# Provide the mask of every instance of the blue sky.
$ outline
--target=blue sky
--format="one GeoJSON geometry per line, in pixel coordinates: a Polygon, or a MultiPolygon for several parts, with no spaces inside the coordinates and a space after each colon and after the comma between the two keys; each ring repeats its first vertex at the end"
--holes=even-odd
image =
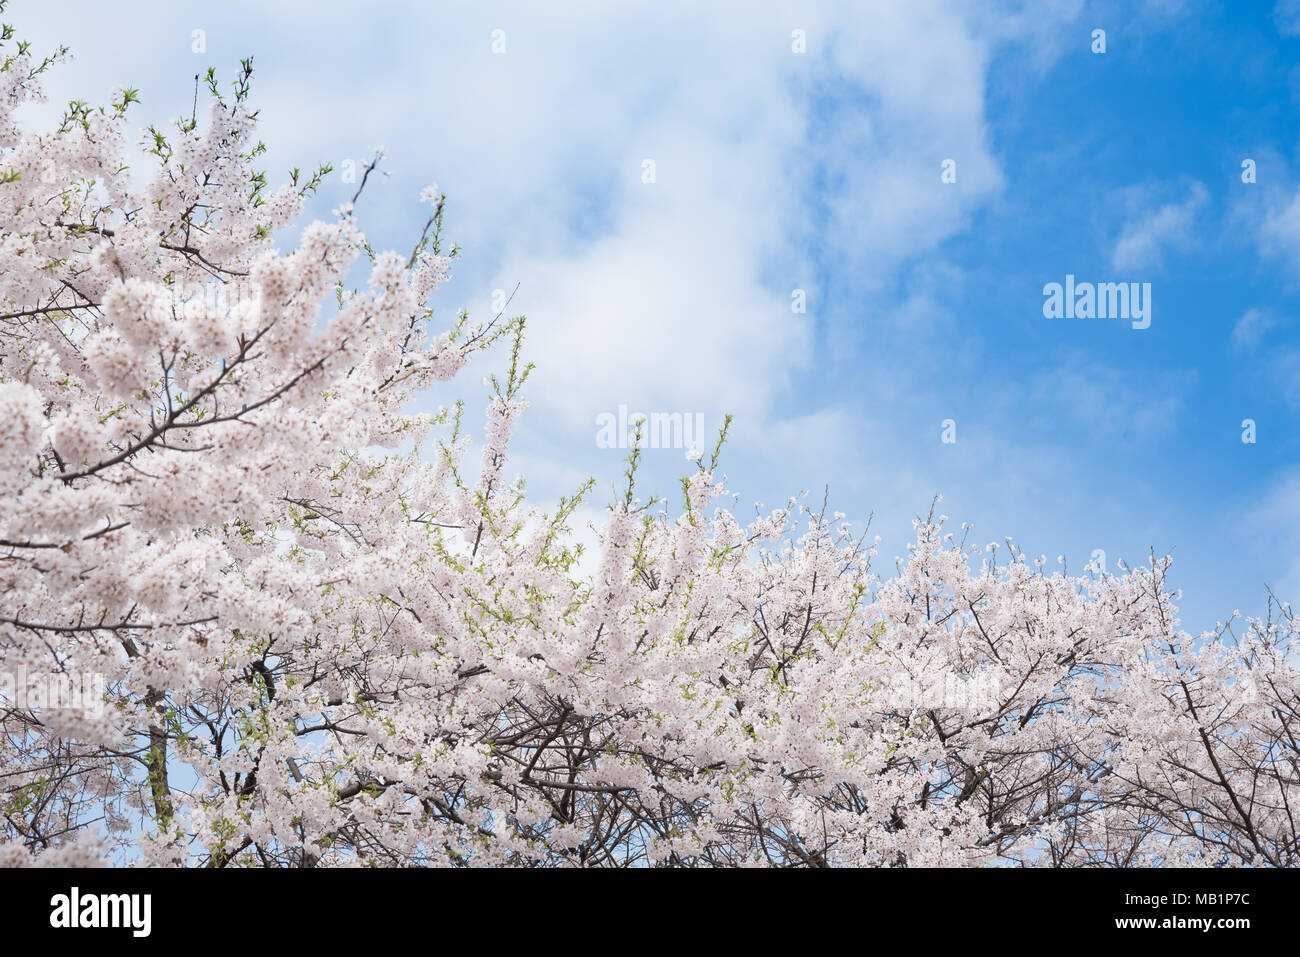
{"type": "MultiPolygon", "coordinates": [[[[514,462],[541,502],[596,475],[593,521],[623,468],[620,451],[597,447],[596,416],[618,410],[701,413],[712,430],[726,411],[738,416],[724,467],[742,502],[775,505],[804,488],[858,520],[873,512],[887,566],[936,492],[953,523],[973,522],[975,542],[1015,541],[1077,571],[1101,548],[1109,564],[1173,550],[1185,626],[1197,632],[1234,611],[1260,612],[1267,582],[1284,598],[1300,600],[1300,340],[1294,307],[1300,264],[1300,4],[1233,2],[818,3],[422,4],[110,4],[13,2],[6,18],[41,51],[61,40],[78,56],[50,80],[51,108],[72,96],[102,101],[117,84],[141,88],[140,120],[164,121],[190,109],[194,74],[212,65],[226,78],[251,53],[271,180],[293,165],[364,160],[375,145],[387,146],[389,175],[367,187],[358,215],[376,245],[406,248],[422,223],[419,190],[434,181],[449,195],[448,234],[466,250],[437,306],[488,315],[494,290],[519,288],[509,311],[529,315],[528,356],[538,364],[514,462]],[[1044,283],[1078,280],[1150,282],[1152,324],[1043,317],[1044,283]],[[791,312],[792,290],[805,290],[807,313],[791,312]],[[1244,418],[1256,420],[1257,442],[1241,442],[1244,418]],[[1242,183],[1242,160],[1255,160],[1257,183],[1242,183]],[[956,161],[956,183],[940,182],[944,159],[956,161]],[[941,442],[943,420],[956,421],[956,443],[941,442]],[[1106,52],[1091,52],[1093,30],[1106,30],[1106,52]],[[806,53],[792,51],[792,31],[804,30],[806,53]],[[504,30],[505,53],[492,52],[493,30],[504,30]],[[643,183],[644,160],[655,161],[656,182],[643,183]]],[[[647,452],[648,485],[670,495],[687,461],[679,448],[647,452]]],[[[500,356],[479,359],[457,389],[473,402],[500,356]]],[[[355,189],[334,174],[312,214],[325,216],[355,189]]]]}

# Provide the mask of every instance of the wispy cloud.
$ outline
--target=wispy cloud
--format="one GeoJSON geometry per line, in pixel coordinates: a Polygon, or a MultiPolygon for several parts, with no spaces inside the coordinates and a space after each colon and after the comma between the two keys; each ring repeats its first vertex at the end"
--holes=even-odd
{"type": "Polygon", "coordinates": [[[1279,33],[1285,36],[1291,36],[1300,35],[1300,0],[1278,0],[1274,8],[1273,19],[1279,33]]]}
{"type": "Polygon", "coordinates": [[[1162,262],[1164,249],[1189,249],[1194,240],[1197,217],[1208,203],[1209,193],[1201,183],[1193,182],[1187,197],[1181,201],[1165,203],[1147,209],[1126,222],[1112,252],[1111,263],[1114,269],[1122,271],[1159,267],[1162,262]]]}
{"type": "Polygon", "coordinates": [[[1033,380],[1029,393],[1035,407],[1049,412],[1052,417],[1068,415],[1094,440],[1112,441],[1116,439],[1149,440],[1175,432],[1187,393],[1197,380],[1194,371],[1134,374],[1080,355],[1071,355],[1058,365],[1041,373],[1033,380]]]}
{"type": "Polygon", "coordinates": [[[1268,583],[1281,599],[1294,602],[1300,594],[1300,558],[1294,557],[1300,554],[1300,471],[1293,470],[1276,478],[1265,489],[1256,505],[1247,508],[1243,524],[1256,543],[1256,547],[1270,555],[1287,556],[1285,562],[1273,572],[1273,576],[1268,583]]]}
{"type": "Polygon", "coordinates": [[[1231,335],[1231,339],[1234,345],[1243,349],[1252,349],[1258,346],[1265,333],[1279,325],[1279,318],[1270,310],[1257,307],[1253,307],[1245,311],[1234,325],[1231,335]]]}

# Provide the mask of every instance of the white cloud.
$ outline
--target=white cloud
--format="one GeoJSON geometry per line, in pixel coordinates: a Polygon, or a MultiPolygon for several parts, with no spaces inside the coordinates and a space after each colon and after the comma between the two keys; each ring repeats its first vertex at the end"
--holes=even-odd
{"type": "Polygon", "coordinates": [[[1245,312],[1234,325],[1231,335],[1232,343],[1239,348],[1252,349],[1258,345],[1266,332],[1279,324],[1278,319],[1269,310],[1252,307],[1245,312]]]}
{"type": "Polygon", "coordinates": [[[1159,373],[1144,369],[1140,378],[1115,367],[1077,355],[1072,355],[1054,368],[1046,370],[1033,380],[1027,394],[1036,407],[1051,409],[1054,416],[1067,414],[1093,439],[1112,440],[1119,438],[1144,441],[1170,434],[1176,430],[1184,398],[1196,381],[1195,371],[1174,371],[1159,373]]]}
{"type": "Polygon", "coordinates": [[[1281,256],[1289,260],[1292,268],[1300,267],[1300,191],[1296,191],[1289,199],[1268,206],[1260,220],[1258,237],[1261,247],[1268,253],[1281,256]]]}
{"type": "Polygon", "coordinates": [[[1279,0],[1275,6],[1273,16],[1274,22],[1280,34],[1287,36],[1300,35],[1300,0],[1279,0]]]}
{"type": "MultiPolygon", "coordinates": [[[[1293,470],[1275,480],[1262,494],[1258,503],[1246,511],[1244,524],[1254,540],[1259,551],[1272,556],[1295,556],[1300,554],[1300,473],[1293,470]]],[[[1267,582],[1282,600],[1300,603],[1300,559],[1292,557],[1275,573],[1279,576],[1267,582]]]]}
{"type": "Polygon", "coordinates": [[[1188,197],[1180,202],[1170,202],[1146,210],[1126,222],[1112,253],[1111,262],[1113,268],[1122,271],[1154,268],[1160,266],[1165,248],[1186,249],[1190,247],[1198,214],[1208,203],[1209,195],[1204,186],[1197,181],[1191,184],[1188,197]]]}
{"type": "MultiPolygon", "coordinates": [[[[790,293],[801,287],[817,302],[802,248],[814,236],[862,279],[884,282],[901,260],[922,254],[963,228],[971,211],[1001,188],[1001,174],[986,138],[982,96],[988,49],[952,5],[928,2],[908,5],[818,6],[791,13],[775,5],[754,5],[740,18],[687,7],[637,25],[638,43],[619,52],[623,73],[658,79],[633,92],[614,80],[605,93],[625,105],[621,114],[578,134],[601,144],[604,214],[594,234],[557,242],[552,228],[534,221],[509,235],[493,286],[521,281],[520,302],[535,324],[539,401],[569,421],[585,420],[624,401],[645,407],[765,418],[810,355],[815,318],[791,314],[790,293]],[[957,187],[941,184],[938,167],[945,157],[958,160],[957,187]],[[789,34],[796,26],[808,36],[808,54],[792,54],[789,34]],[[641,161],[654,159],[658,181],[650,187],[640,181],[641,161]],[[805,203],[814,176],[824,185],[816,209],[805,203]]],[[[538,169],[553,170],[563,162],[543,140],[530,155],[538,169]]],[[[559,169],[553,178],[560,193],[573,188],[559,169]]],[[[540,74],[534,81],[543,92],[553,81],[540,74]]]]}
{"type": "MultiPolygon", "coordinates": [[[[196,11],[167,7],[147,22],[74,0],[62,22],[22,21],[21,31],[73,43],[83,62],[55,83],[54,102],[127,83],[142,88],[149,120],[188,111],[191,92],[180,79],[214,63],[223,77],[247,53],[256,53],[255,100],[264,113],[269,169],[363,157],[378,142],[387,144],[392,178],[369,187],[358,213],[378,245],[406,243],[415,195],[434,180],[451,196],[448,234],[467,250],[443,302],[486,314],[493,289],[521,287],[510,311],[530,315],[529,357],[537,362],[534,420],[571,430],[622,402],[646,408],[768,418],[812,357],[819,299],[808,250],[827,268],[848,270],[867,287],[887,288],[897,268],[965,229],[971,214],[1004,188],[984,116],[985,72],[996,49],[1020,42],[1034,45],[1079,9],[1072,1],[1041,8],[1009,3],[1005,17],[944,0],[896,4],[817,3],[794,8],[776,1],[718,8],[684,2],[580,3],[535,8],[497,2],[446,12],[426,6],[333,7],[302,3],[196,11]],[[795,287],[808,291],[810,315],[792,315],[789,296],[795,287]],[[191,30],[206,29],[207,55],[190,53],[191,30]],[[648,157],[658,165],[655,185],[641,184],[641,162],[648,157]],[[143,40],[151,56],[126,60],[117,52],[143,40]],[[957,184],[940,183],[940,163],[956,160],[957,184]],[[806,31],[808,52],[791,51],[793,29],[806,31]],[[493,30],[505,31],[506,53],[491,52],[493,30]]],[[[329,182],[321,212],[343,198],[329,182]]]]}

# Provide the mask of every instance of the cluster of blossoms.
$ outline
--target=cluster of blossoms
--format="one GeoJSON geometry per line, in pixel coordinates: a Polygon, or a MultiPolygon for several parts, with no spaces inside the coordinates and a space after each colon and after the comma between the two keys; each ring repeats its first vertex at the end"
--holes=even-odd
{"type": "Polygon", "coordinates": [[[1000,566],[944,533],[942,518],[917,522],[915,544],[892,577],[873,572],[874,552],[839,519],[797,500],[741,523],[712,457],[702,456],[675,509],[627,496],[610,508],[594,572],[583,576],[568,524],[591,485],[542,514],[502,479],[511,431],[523,410],[518,321],[475,326],[463,315],[440,332],[424,299],[446,276],[441,197],[411,254],[371,253],[349,206],[303,230],[293,252],[277,252],[271,237],[290,227],[324,172],[270,192],[258,172],[246,70],[205,116],[143,141],[158,163],[142,183],[126,174],[128,92],[103,111],[74,106],[57,130],[25,132],[13,111],[38,95],[41,65],[18,53],[0,72],[0,673],[103,674],[103,709],[0,706],[0,864],[121,862],[201,866],[574,865],[1295,864],[1298,851],[1300,681],[1288,660],[1289,614],[1194,639],[1179,630],[1162,559],[1122,575],[1050,576],[1015,552],[1000,566]],[[458,409],[409,415],[409,401],[504,335],[515,339],[508,378],[494,384],[481,459],[470,467],[458,409]],[[356,266],[370,271],[364,291],[345,284],[356,266]]]}

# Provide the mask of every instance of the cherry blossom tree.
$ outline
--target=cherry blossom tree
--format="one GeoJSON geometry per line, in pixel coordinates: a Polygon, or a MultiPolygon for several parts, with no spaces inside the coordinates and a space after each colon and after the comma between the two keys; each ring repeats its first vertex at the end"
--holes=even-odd
{"type": "Polygon", "coordinates": [[[291,252],[278,250],[330,168],[271,187],[259,171],[248,61],[227,87],[209,74],[207,112],[133,139],[127,116],[136,91],[119,90],[104,109],[73,102],[55,129],[31,132],[15,116],[62,54],[38,61],[23,45],[7,48],[0,83],[0,673],[104,676],[102,708],[44,707],[0,698],[0,864],[131,863],[214,866],[495,865],[671,866],[1295,864],[1300,705],[1289,609],[1194,638],[1180,630],[1163,558],[1119,575],[1050,573],[1014,548],[980,550],[946,532],[942,515],[917,519],[915,543],[891,575],[875,572],[876,547],[839,516],[798,498],[742,521],[718,464],[726,433],[682,482],[680,502],[637,497],[638,449],[599,535],[595,569],[583,574],[569,524],[594,482],[542,512],[505,475],[509,438],[526,406],[522,319],[440,321],[426,304],[458,252],[443,239],[444,196],[426,190],[427,224],[405,254],[372,250],[354,212],[376,157],[351,202],[300,230],[291,252]],[[460,404],[417,415],[411,401],[498,341],[510,346],[508,369],[494,378],[477,460],[460,404]],[[151,160],[146,174],[128,168],[135,149],[151,160]]]}

